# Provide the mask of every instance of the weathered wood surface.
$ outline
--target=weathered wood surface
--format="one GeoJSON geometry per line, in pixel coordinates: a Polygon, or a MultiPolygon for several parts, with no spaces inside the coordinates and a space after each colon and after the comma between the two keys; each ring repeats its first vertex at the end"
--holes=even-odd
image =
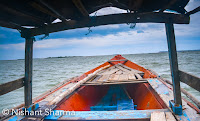
{"type": "Polygon", "coordinates": [[[107,75],[103,75],[99,80],[96,81],[103,82],[108,81],[108,80],[110,76],[109,74],[105,74],[107,75]]]}
{"type": "MultiPolygon", "coordinates": [[[[185,89],[181,88],[181,92],[184,94],[190,99],[200,108],[200,101],[187,91],[185,89]]],[[[168,84],[173,85],[171,81],[167,80],[164,81],[168,83],[168,84]]]]}
{"type": "Polygon", "coordinates": [[[0,85],[0,95],[3,95],[12,91],[20,88],[24,86],[24,82],[23,84],[25,78],[24,77],[10,82],[5,83],[0,85]]]}
{"type": "Polygon", "coordinates": [[[60,31],[73,29],[78,28],[90,27],[104,25],[114,24],[131,23],[145,23],[149,22],[154,23],[171,23],[184,24],[188,24],[189,22],[189,16],[179,14],[167,13],[150,12],[148,13],[130,13],[114,14],[110,15],[98,16],[95,17],[95,21],[84,20],[80,21],[71,21],[61,22],[38,28],[27,29],[22,31],[22,37],[25,37],[27,32],[30,33],[30,36],[34,36],[43,34],[56,32],[60,31]]]}
{"type": "Polygon", "coordinates": [[[153,112],[151,113],[151,117],[150,121],[176,121],[176,120],[172,114],[171,112],[162,112],[156,111],[158,112],[153,112]]]}
{"type": "Polygon", "coordinates": [[[147,81],[146,80],[142,80],[138,81],[137,80],[133,81],[129,81],[127,80],[125,81],[120,81],[106,82],[92,83],[87,83],[81,84],[82,86],[91,85],[100,85],[98,86],[103,85],[108,85],[121,84],[127,84],[140,83],[147,83],[147,81]]]}
{"type": "MultiPolygon", "coordinates": [[[[52,14],[56,14],[53,16],[56,16],[61,20],[64,22],[66,21],[66,18],[63,16],[62,16],[60,12],[59,13],[56,9],[55,10],[53,6],[52,8],[52,6],[48,4],[49,3],[42,0],[39,0],[41,1],[37,1],[46,7],[54,13],[52,14]]],[[[44,8],[44,7],[43,6],[43,8],[44,8]]],[[[37,9],[38,9],[38,8],[37,7],[37,9]]]]}
{"type": "Polygon", "coordinates": [[[152,113],[151,114],[151,120],[149,121],[166,121],[165,114],[164,112],[154,112],[152,113]]]}
{"type": "Polygon", "coordinates": [[[112,60],[106,61],[110,63],[111,62],[115,62],[124,61],[125,62],[129,60],[126,59],[122,59],[124,60],[112,60]]]}
{"type": "Polygon", "coordinates": [[[119,75],[119,77],[118,81],[128,80],[128,74],[123,74],[119,75]]]}
{"type": "Polygon", "coordinates": [[[85,83],[81,85],[104,85],[113,84],[130,83],[140,83],[144,82],[145,84],[146,80],[144,79],[143,79],[141,75],[142,75],[145,73],[137,70],[135,70],[130,68],[120,63],[116,65],[115,65],[104,70],[97,73],[99,75],[101,75],[101,77],[97,79],[88,81],[85,83]]]}
{"type": "Polygon", "coordinates": [[[89,14],[82,3],[81,0],[72,0],[72,1],[78,9],[82,14],[84,16],[89,18],[89,14]]]}
{"type": "Polygon", "coordinates": [[[136,72],[135,76],[136,74],[137,79],[142,79],[142,77],[138,74],[136,72]]]}
{"type": "Polygon", "coordinates": [[[176,121],[175,117],[173,116],[171,112],[165,112],[166,121],[176,121]]]}
{"type": "Polygon", "coordinates": [[[90,74],[86,77],[83,79],[79,81],[74,85],[67,89],[67,90],[56,96],[57,97],[50,101],[49,104],[49,105],[53,105],[59,103],[61,100],[69,95],[75,90],[80,87],[83,83],[87,82],[90,78],[94,76],[100,71],[109,67],[111,66],[109,65],[106,66],[101,68],[90,74]]]}
{"type": "MultiPolygon", "coordinates": [[[[181,88],[181,92],[184,94],[190,99],[200,108],[200,101],[195,97],[183,88],[181,88]]],[[[148,70],[150,71],[157,76],[159,80],[163,80],[164,81],[172,86],[173,85],[172,82],[161,77],[154,71],[152,70],[148,70]]]]}
{"type": "MultiPolygon", "coordinates": [[[[172,86],[168,84],[163,84],[164,80],[162,83],[161,80],[155,79],[148,79],[148,82],[152,87],[159,95],[161,98],[165,103],[168,107],[170,110],[171,108],[169,106],[169,101],[172,100],[173,100],[173,95],[172,86]]],[[[200,119],[200,115],[192,108],[183,100],[182,101],[182,108],[184,109],[183,111],[183,115],[176,115],[176,117],[179,121],[181,118],[181,121],[188,121],[188,119],[192,121],[196,121],[200,119]]]]}
{"type": "Polygon", "coordinates": [[[132,80],[136,79],[134,72],[133,74],[129,74],[128,77],[129,80],[134,79],[132,80]]]}
{"type": "Polygon", "coordinates": [[[123,71],[120,70],[115,73],[119,75],[124,73],[123,72],[123,71]]]}
{"type": "Polygon", "coordinates": [[[186,84],[200,92],[200,78],[190,74],[182,71],[180,70],[179,69],[179,74],[181,82],[185,83],[186,84]]]}
{"type": "Polygon", "coordinates": [[[110,74],[109,81],[112,80],[118,80],[119,78],[119,74],[112,74],[111,76],[110,74]]]}
{"type": "MultiPolygon", "coordinates": [[[[77,79],[77,77],[72,77],[72,78],[65,80],[62,82],[58,84],[44,93],[34,98],[33,97],[33,102],[35,102],[39,100],[39,102],[41,99],[41,103],[40,101],[39,103],[39,104],[44,102],[46,102],[45,105],[46,104],[56,97],[58,95],[64,91],[66,91],[67,88],[71,86],[68,82],[77,79]],[[61,88],[58,90],[56,89],[61,88]]],[[[22,104],[21,104],[17,106],[12,108],[13,109],[18,109],[24,107],[24,103],[22,104]]],[[[9,116],[1,115],[0,113],[0,118],[1,120],[6,119],[9,117],[11,116],[9,116]]],[[[8,111],[11,112],[11,111],[12,110],[8,111]]],[[[42,104],[40,104],[42,105],[44,104],[42,104]]]]}

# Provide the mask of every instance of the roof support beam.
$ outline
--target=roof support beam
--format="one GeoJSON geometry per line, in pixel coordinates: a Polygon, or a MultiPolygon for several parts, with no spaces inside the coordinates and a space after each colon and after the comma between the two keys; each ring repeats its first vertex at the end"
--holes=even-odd
{"type": "Polygon", "coordinates": [[[59,18],[59,16],[54,13],[47,8],[43,6],[42,6],[39,4],[33,1],[30,3],[31,6],[40,11],[46,14],[50,15],[54,17],[59,18]]]}
{"type": "Polygon", "coordinates": [[[9,28],[14,29],[16,29],[21,30],[25,28],[23,27],[21,27],[21,26],[14,23],[2,21],[0,19],[0,26],[9,28]]]}
{"type": "Polygon", "coordinates": [[[42,21],[43,23],[45,22],[41,19],[37,17],[27,14],[24,13],[16,10],[12,8],[10,8],[7,6],[0,4],[1,9],[3,9],[3,10],[8,12],[14,15],[24,17],[30,19],[35,22],[39,24],[41,24],[42,21]]]}
{"type": "Polygon", "coordinates": [[[56,10],[51,6],[42,0],[39,0],[40,4],[41,3],[48,8],[54,13],[58,16],[59,16],[59,20],[60,18],[64,23],[66,20],[67,19],[63,16],[56,10]]]}
{"type": "Polygon", "coordinates": [[[170,4],[168,4],[162,8],[159,12],[162,12],[171,7],[177,0],[172,0],[168,3],[170,4]]]}
{"type": "Polygon", "coordinates": [[[33,43],[34,37],[28,37],[26,38],[25,47],[25,74],[24,87],[24,91],[25,107],[28,108],[32,103],[32,66],[33,50],[33,43]]]}
{"type": "Polygon", "coordinates": [[[198,7],[193,10],[186,13],[186,15],[191,16],[189,15],[194,14],[200,11],[200,6],[198,7]]]}
{"type": "Polygon", "coordinates": [[[75,5],[79,10],[82,14],[83,16],[88,17],[89,17],[89,14],[82,3],[81,0],[72,0],[75,5]]]}
{"type": "Polygon", "coordinates": [[[174,102],[176,106],[182,105],[181,96],[180,84],[180,80],[178,66],[177,54],[176,47],[175,36],[174,31],[174,27],[172,23],[166,23],[165,25],[167,38],[168,48],[169,57],[170,65],[172,79],[173,85],[174,102]]]}
{"type": "Polygon", "coordinates": [[[152,12],[148,13],[130,13],[116,14],[100,16],[92,17],[89,21],[88,19],[80,21],[72,21],[72,20],[64,22],[61,22],[49,25],[43,27],[37,28],[28,29],[27,31],[22,31],[22,37],[25,37],[26,33],[29,32],[30,36],[34,36],[43,34],[56,32],[60,31],[73,29],[80,28],[97,26],[104,25],[114,24],[133,23],[168,23],[185,24],[189,24],[190,17],[185,15],[169,13],[165,13],[152,12]]]}

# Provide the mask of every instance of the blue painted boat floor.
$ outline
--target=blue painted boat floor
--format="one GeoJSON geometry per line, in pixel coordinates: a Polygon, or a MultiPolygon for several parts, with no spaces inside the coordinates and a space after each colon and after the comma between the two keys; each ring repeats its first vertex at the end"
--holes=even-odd
{"type": "Polygon", "coordinates": [[[110,86],[108,91],[106,95],[96,104],[98,105],[92,106],[90,107],[91,111],[109,111],[126,110],[134,110],[134,106],[133,99],[130,99],[126,92],[124,90],[122,86],[118,85],[113,85],[111,86],[110,86]]]}

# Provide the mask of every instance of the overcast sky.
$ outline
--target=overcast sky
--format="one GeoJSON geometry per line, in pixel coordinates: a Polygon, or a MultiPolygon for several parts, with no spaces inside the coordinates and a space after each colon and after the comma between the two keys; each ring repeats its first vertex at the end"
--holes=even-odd
{"type": "MultiPolygon", "coordinates": [[[[167,51],[167,44],[166,37],[165,28],[164,24],[141,23],[143,24],[136,24],[136,28],[132,29],[131,30],[130,25],[124,24],[115,25],[111,25],[96,27],[91,28],[92,32],[88,34],[88,28],[84,28],[80,29],[63,31],[61,32],[51,33],[47,39],[40,40],[41,36],[36,36],[36,42],[34,42],[34,58],[56,57],[59,56],[85,56],[98,55],[121,54],[149,53],[153,53],[161,51],[167,51]]],[[[175,25],[175,31],[177,47],[177,50],[195,50],[200,49],[200,12],[190,16],[192,17],[189,25],[175,25]]],[[[0,27],[0,60],[24,59],[24,51],[25,39],[20,37],[20,35],[18,31],[11,29],[0,27]]],[[[107,8],[98,11],[96,15],[100,15],[116,13],[122,13],[126,11],[115,8],[107,8]]],[[[199,6],[200,2],[199,0],[191,0],[189,4],[186,6],[186,10],[189,11],[199,6]]]]}

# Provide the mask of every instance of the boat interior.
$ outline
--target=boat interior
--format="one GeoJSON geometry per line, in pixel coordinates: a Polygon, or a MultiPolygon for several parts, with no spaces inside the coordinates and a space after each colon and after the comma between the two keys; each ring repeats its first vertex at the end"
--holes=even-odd
{"type": "Polygon", "coordinates": [[[92,78],[91,78],[86,82],[77,90],[71,95],[66,98],[58,104],[56,110],[77,111],[105,111],[128,110],[137,110],[160,109],[164,109],[168,107],[165,104],[160,98],[156,92],[154,91],[145,78],[150,78],[148,77],[154,78],[155,76],[145,69],[131,62],[125,60],[119,55],[115,56],[114,60],[119,59],[123,60],[116,62],[117,61],[110,62],[112,66],[99,72],[92,78]],[[131,65],[136,68],[126,66],[125,64],[131,65]]]}
{"type": "Polygon", "coordinates": [[[97,85],[91,85],[85,86],[79,89],[72,95],[61,102],[57,106],[56,110],[77,111],[106,111],[127,110],[138,110],[159,109],[164,109],[168,107],[165,104],[151,87],[148,83],[137,83],[135,84],[124,84],[120,85],[116,84],[112,85],[105,85],[101,86],[97,85]]]}

